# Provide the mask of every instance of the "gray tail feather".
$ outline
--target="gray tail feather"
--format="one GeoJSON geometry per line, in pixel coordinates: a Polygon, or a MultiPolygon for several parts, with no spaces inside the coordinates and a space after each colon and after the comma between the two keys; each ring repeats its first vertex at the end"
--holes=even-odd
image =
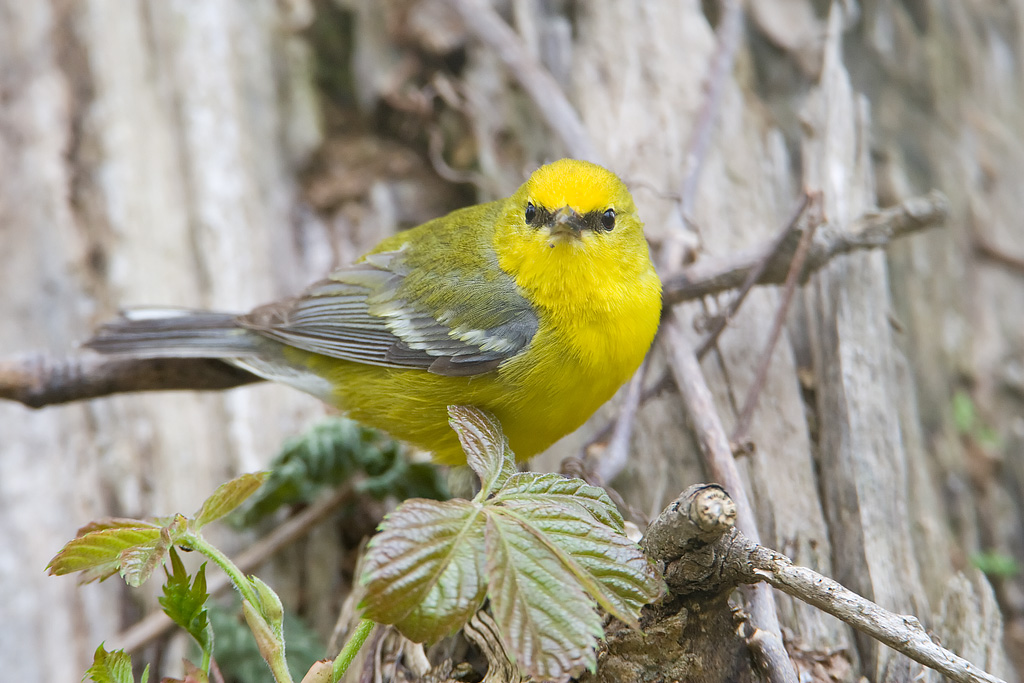
{"type": "Polygon", "coordinates": [[[260,339],[257,335],[237,325],[235,314],[200,311],[166,309],[141,309],[122,313],[122,318],[104,324],[93,338],[84,343],[85,347],[107,355],[119,355],[150,358],[168,357],[189,358],[225,358],[251,356],[258,352],[260,339]]]}

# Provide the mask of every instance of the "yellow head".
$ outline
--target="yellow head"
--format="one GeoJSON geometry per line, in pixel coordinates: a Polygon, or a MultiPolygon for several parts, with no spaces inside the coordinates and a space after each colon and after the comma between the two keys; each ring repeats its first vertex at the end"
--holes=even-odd
{"type": "Polygon", "coordinates": [[[494,244],[502,269],[513,276],[521,287],[531,293],[533,301],[543,307],[571,308],[581,313],[587,306],[605,308],[627,293],[623,291],[642,278],[649,279],[654,273],[636,206],[625,184],[614,174],[600,166],[584,161],[564,159],[539,168],[506,202],[495,228],[494,244]]]}

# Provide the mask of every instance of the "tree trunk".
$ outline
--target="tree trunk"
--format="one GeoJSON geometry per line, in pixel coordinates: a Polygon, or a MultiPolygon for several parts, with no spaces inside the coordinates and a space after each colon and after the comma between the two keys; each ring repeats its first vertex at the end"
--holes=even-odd
{"type": "MultiPolygon", "coordinates": [[[[914,614],[945,646],[1008,681],[1024,671],[1024,578],[994,574],[992,583],[971,564],[977,557],[1024,560],[1024,434],[1020,422],[1024,399],[1024,197],[1017,187],[1024,163],[1024,3],[993,0],[837,3],[773,0],[748,3],[735,69],[726,75],[692,212],[681,221],[677,196],[694,163],[691,136],[706,104],[722,4],[672,0],[590,3],[516,1],[496,3],[531,53],[544,63],[572,101],[604,162],[631,185],[652,242],[699,245],[698,260],[769,241],[783,227],[803,188],[820,192],[829,224],[843,230],[865,213],[938,187],[950,198],[949,225],[880,250],[838,257],[803,285],[772,360],[749,434],[756,450],[739,461],[762,542],[897,612],[914,614]]],[[[387,234],[470,202],[507,194],[536,166],[567,151],[491,47],[475,41],[442,0],[0,1],[0,316],[0,359],[24,352],[66,353],[119,308],[150,304],[240,311],[296,292],[334,266],[350,261],[387,234]],[[472,196],[447,163],[478,183],[472,196]]],[[[97,645],[153,608],[154,604],[109,582],[80,588],[41,570],[77,527],[95,518],[191,512],[222,480],[264,466],[282,441],[325,412],[315,400],[282,387],[257,385],[221,393],[132,395],[37,410],[0,403],[0,661],[11,681],[53,681],[79,678],[97,645]]],[[[667,390],[640,409],[628,465],[613,483],[629,503],[650,518],[692,482],[707,481],[677,393],[667,390]]],[[[781,593],[775,600],[797,665],[817,680],[940,680],[919,665],[781,593]]],[[[702,365],[728,431],[754,379],[782,291],[764,286],[753,291],[702,365]]],[[[277,566],[273,578],[322,631],[328,631],[340,603],[333,533],[325,533],[290,558],[305,575],[277,566]]],[[[554,470],[615,413],[614,404],[532,462],[533,469],[554,470]]],[[[703,339],[689,323],[728,304],[727,295],[676,307],[688,337],[703,339]]],[[[666,365],[665,353],[654,350],[650,378],[666,365]]],[[[245,540],[224,533],[221,544],[237,550],[245,540]]]]}

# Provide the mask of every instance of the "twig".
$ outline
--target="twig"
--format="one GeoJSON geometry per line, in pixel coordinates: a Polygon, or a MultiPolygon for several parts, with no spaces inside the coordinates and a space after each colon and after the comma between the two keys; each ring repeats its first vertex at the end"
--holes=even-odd
{"type": "MultiPolygon", "coordinates": [[[[352,496],[355,489],[354,479],[336,490],[329,496],[311,505],[299,513],[287,519],[267,535],[242,552],[235,561],[236,566],[244,573],[252,572],[280,550],[301,538],[352,496]]],[[[174,622],[162,612],[153,612],[113,638],[118,647],[128,652],[134,652],[161,636],[174,627],[174,622]]],[[[208,591],[212,596],[222,592],[232,585],[225,575],[218,573],[209,580],[208,591]]]]}
{"type": "MultiPolygon", "coordinates": [[[[836,617],[871,637],[956,681],[963,683],[1006,683],[933,642],[915,617],[894,614],[817,572],[794,564],[790,559],[753,541],[732,525],[737,519],[732,503],[720,487],[713,485],[693,485],[665,508],[649,527],[642,543],[645,552],[653,559],[665,562],[665,575],[671,593],[682,596],[694,593],[717,593],[730,591],[738,584],[770,585],[836,617]]],[[[747,640],[764,655],[774,655],[761,649],[765,637],[757,631],[747,640]]]]}
{"type": "MultiPolygon", "coordinates": [[[[732,444],[739,444],[747,439],[750,424],[766,379],[771,360],[789,310],[799,277],[803,271],[807,254],[818,224],[817,220],[811,220],[810,225],[801,238],[786,278],[782,296],[776,311],[768,340],[760,357],[754,381],[749,388],[731,438],[732,444]]],[[[819,211],[811,212],[820,216],[819,211]]]]}
{"type": "Polygon", "coordinates": [[[698,359],[702,359],[711,348],[713,348],[722,332],[738,311],[748,294],[761,278],[767,269],[770,262],[800,226],[800,220],[808,206],[810,195],[805,192],[787,224],[779,234],[770,244],[769,249],[762,260],[753,268],[748,273],[743,283],[727,307],[725,311],[718,314],[709,328],[707,336],[698,347],[696,351],[698,359]]]}
{"type": "MultiPolygon", "coordinates": [[[[754,522],[754,512],[735,464],[735,460],[708,386],[693,349],[688,340],[679,332],[674,315],[670,315],[665,322],[665,338],[670,364],[688,416],[698,440],[705,465],[710,475],[727,489],[736,504],[738,515],[737,526],[756,542],[759,542],[759,533],[754,522]]],[[[745,592],[753,625],[766,632],[764,646],[772,650],[771,661],[783,661],[787,670],[773,673],[788,681],[797,681],[796,671],[788,657],[777,655],[780,649],[784,652],[780,628],[772,594],[765,586],[759,584],[748,587],[745,592]]]]}
{"type": "Polygon", "coordinates": [[[993,243],[989,238],[976,228],[973,228],[971,238],[974,250],[978,255],[988,259],[1020,274],[1024,274],[1024,258],[1009,254],[993,243]]]}
{"type": "Polygon", "coordinates": [[[531,99],[548,124],[563,142],[569,155],[576,158],[601,163],[601,155],[583,125],[577,113],[562,91],[554,77],[529,53],[518,36],[490,6],[478,0],[447,0],[454,10],[458,13],[472,34],[495,52],[531,99]]]}
{"type": "Polygon", "coordinates": [[[849,590],[837,582],[805,567],[794,565],[789,558],[759,545],[748,554],[749,579],[763,581],[784,592],[832,615],[899,652],[959,683],[1006,683],[932,641],[915,617],[895,614],[849,590]]]}
{"type": "Polygon", "coordinates": [[[183,389],[192,390],[216,390],[232,388],[262,380],[254,375],[214,359],[112,359],[91,355],[55,358],[39,353],[0,359],[0,399],[12,400],[34,408],[99,397],[122,392],[183,389]]]}
{"type": "Polygon", "coordinates": [[[718,121],[725,85],[732,71],[742,32],[742,6],[739,0],[723,0],[721,18],[716,35],[716,45],[705,81],[706,93],[696,118],[687,147],[686,161],[687,167],[679,194],[679,206],[684,219],[688,220],[692,213],[701,174],[706,159],[715,125],[718,121]]]}
{"type": "MultiPolygon", "coordinates": [[[[927,195],[911,198],[897,205],[875,213],[863,216],[842,230],[827,224],[819,227],[809,251],[803,276],[804,281],[833,258],[839,255],[859,250],[881,248],[895,240],[943,224],[949,215],[949,202],[941,192],[934,190],[927,195]]],[[[664,301],[666,310],[672,305],[733,289],[741,285],[751,270],[763,262],[772,249],[772,243],[768,242],[721,257],[706,256],[664,281],[664,301]]],[[[780,284],[784,281],[799,239],[791,235],[773,257],[768,258],[768,266],[757,284],[780,284]]]]}
{"type": "Polygon", "coordinates": [[[629,452],[635,419],[641,402],[642,388],[649,364],[646,358],[628,384],[623,400],[619,407],[607,445],[593,470],[595,477],[602,482],[610,482],[624,469],[629,457],[629,452]]]}

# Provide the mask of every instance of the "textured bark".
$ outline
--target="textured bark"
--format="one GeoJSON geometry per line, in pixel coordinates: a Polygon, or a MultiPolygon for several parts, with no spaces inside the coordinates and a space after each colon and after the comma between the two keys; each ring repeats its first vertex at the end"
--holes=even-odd
{"type": "MultiPolygon", "coordinates": [[[[499,4],[529,51],[544,63],[575,105],[603,160],[630,183],[654,242],[682,230],[708,259],[757,246],[779,232],[803,188],[822,190],[829,224],[841,230],[864,213],[938,187],[951,198],[950,227],[912,237],[887,251],[839,256],[805,284],[773,360],[749,434],[757,449],[739,461],[763,543],[897,611],[913,613],[950,648],[991,672],[1013,680],[1001,643],[1004,616],[1011,632],[1007,652],[1024,652],[1024,582],[1019,576],[990,583],[968,564],[978,551],[997,551],[1024,564],[1024,435],[1024,275],[1011,265],[1024,257],[1024,192],[1024,5],[1019,1],[861,3],[859,16],[821,15],[817,1],[762,0],[750,4],[737,66],[728,77],[693,213],[683,225],[674,198],[688,172],[687,146],[714,50],[715,3],[671,0],[601,3],[518,1],[499,4]],[[967,390],[983,422],[1000,436],[995,446],[955,427],[951,396],[967,390]],[[1003,258],[980,255],[973,247],[977,234],[1003,258]]],[[[39,351],[64,353],[122,306],[150,304],[241,310],[293,292],[392,232],[474,199],[430,169],[429,138],[440,136],[444,159],[478,182],[478,200],[506,194],[539,162],[563,156],[561,144],[493,51],[473,41],[444,3],[431,1],[113,0],[0,0],[0,356],[39,351]],[[348,26],[341,58],[326,51],[317,31],[339,20],[348,26]]],[[[324,411],[315,401],[284,388],[263,385],[214,394],[146,394],[36,410],[0,403],[0,654],[6,678],[23,681],[77,680],[97,645],[153,607],[111,582],[82,588],[44,575],[41,568],[78,526],[98,516],[190,512],[221,480],[264,464],[281,441],[324,411]]],[[[668,391],[640,409],[631,462],[615,483],[628,502],[652,517],[690,483],[706,481],[676,395],[668,391]]],[[[779,594],[776,600],[800,668],[820,680],[824,661],[839,680],[910,680],[919,665],[863,638],[817,610],[779,594]]],[[[703,365],[727,431],[754,376],[780,294],[775,287],[756,288],[703,365]]],[[[335,534],[328,526],[275,571],[276,585],[325,631],[340,602],[335,534]]],[[[533,462],[535,469],[557,469],[613,412],[611,407],[533,462]]],[[[722,295],[675,309],[695,343],[690,321],[729,302],[722,295]]]]}

